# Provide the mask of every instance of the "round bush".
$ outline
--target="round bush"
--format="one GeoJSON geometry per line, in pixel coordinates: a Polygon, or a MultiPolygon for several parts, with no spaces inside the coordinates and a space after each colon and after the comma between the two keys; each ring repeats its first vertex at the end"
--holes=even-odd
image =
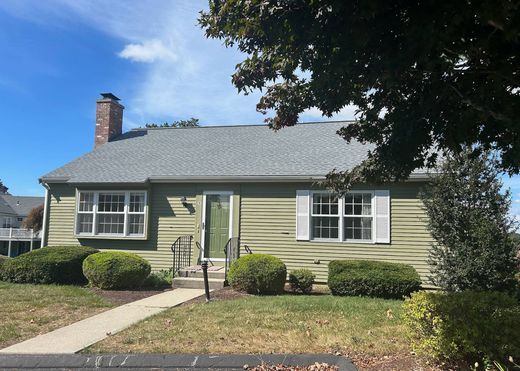
{"type": "Polygon", "coordinates": [[[87,281],[82,271],[82,264],[85,258],[98,252],[90,247],[78,246],[66,246],[64,247],[46,247],[26,253],[14,258],[7,259],[2,265],[0,275],[3,280],[16,283],[55,284],[85,284],[87,281]]]}
{"type": "Polygon", "coordinates": [[[338,260],[329,262],[329,268],[328,285],[333,295],[348,296],[365,296],[387,298],[401,298],[404,296],[408,296],[413,292],[419,290],[421,285],[421,280],[417,272],[412,266],[404,264],[375,261],[357,260],[338,260]]]}
{"type": "Polygon", "coordinates": [[[414,349],[420,355],[439,361],[445,361],[455,363],[466,361],[469,367],[485,358],[502,362],[506,361],[509,356],[513,356],[516,360],[520,353],[520,306],[516,300],[504,293],[498,292],[487,292],[466,291],[454,293],[422,292],[415,293],[403,303],[403,319],[408,328],[414,349]]]}
{"type": "Polygon", "coordinates": [[[9,259],[10,259],[9,257],[2,255],[0,255],[0,267],[9,259]]]}
{"type": "Polygon", "coordinates": [[[249,254],[241,257],[232,264],[228,273],[228,281],[233,288],[239,291],[244,291],[251,294],[265,295],[272,294],[278,294],[283,292],[286,279],[287,271],[285,264],[278,258],[271,255],[263,254],[249,254]]]}
{"type": "Polygon", "coordinates": [[[308,269],[297,269],[290,272],[289,277],[289,281],[291,288],[294,292],[300,292],[298,293],[308,294],[312,291],[312,287],[316,277],[314,273],[308,269]]]}
{"type": "Polygon", "coordinates": [[[99,252],[88,257],[83,263],[83,272],[92,286],[107,290],[122,289],[131,289],[140,287],[150,273],[151,269],[150,264],[144,259],[135,254],[123,252],[108,251],[110,252],[99,252]]]}

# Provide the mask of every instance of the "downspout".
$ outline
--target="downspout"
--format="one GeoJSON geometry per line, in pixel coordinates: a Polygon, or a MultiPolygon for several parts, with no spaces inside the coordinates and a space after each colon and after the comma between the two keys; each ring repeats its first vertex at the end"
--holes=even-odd
{"type": "Polygon", "coordinates": [[[50,188],[47,183],[43,182],[41,179],[40,182],[45,189],[44,211],[42,228],[41,243],[40,247],[42,248],[46,246],[47,233],[48,215],[49,209],[48,211],[49,206],[48,204],[49,198],[49,194],[50,188]]]}

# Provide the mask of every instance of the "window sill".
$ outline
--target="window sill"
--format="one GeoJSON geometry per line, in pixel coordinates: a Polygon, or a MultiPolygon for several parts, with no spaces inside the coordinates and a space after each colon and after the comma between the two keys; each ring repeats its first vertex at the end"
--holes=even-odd
{"type": "Polygon", "coordinates": [[[78,239],[87,239],[108,240],[129,240],[140,241],[144,241],[148,239],[147,236],[120,236],[98,235],[95,236],[91,235],[77,235],[77,234],[73,236],[78,239]]]}
{"type": "Polygon", "coordinates": [[[337,239],[312,239],[308,242],[315,243],[329,243],[350,244],[376,244],[376,242],[372,240],[347,240],[341,241],[337,239]]]}

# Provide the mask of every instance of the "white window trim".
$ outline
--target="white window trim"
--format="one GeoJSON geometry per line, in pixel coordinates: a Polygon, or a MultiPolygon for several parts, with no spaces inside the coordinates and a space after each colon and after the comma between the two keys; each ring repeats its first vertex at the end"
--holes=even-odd
{"type": "Polygon", "coordinates": [[[321,214],[314,214],[313,209],[313,199],[315,194],[330,194],[330,192],[324,191],[311,191],[309,200],[310,204],[309,217],[309,236],[311,242],[332,242],[350,244],[374,244],[375,242],[376,231],[375,214],[375,190],[354,190],[347,192],[348,194],[361,193],[371,193],[371,215],[358,215],[360,216],[345,215],[345,206],[344,197],[338,197],[338,215],[330,214],[330,217],[335,217],[339,218],[338,225],[338,239],[324,238],[315,238],[313,234],[312,219],[313,217],[328,216],[321,214]],[[370,240],[354,239],[344,239],[344,217],[372,217],[372,237],[370,240]]]}
{"type": "MultiPolygon", "coordinates": [[[[342,208],[338,205],[338,214],[315,214],[313,206],[314,195],[329,195],[332,193],[325,191],[311,191],[309,201],[310,205],[309,206],[309,229],[310,229],[309,233],[309,237],[310,241],[329,242],[341,242],[341,217],[340,213],[342,208]],[[334,218],[334,217],[339,219],[338,224],[338,239],[330,238],[319,238],[314,237],[312,218],[314,217],[327,217],[334,218]]],[[[343,198],[338,198],[338,203],[341,199],[343,198]]]]}
{"type": "Polygon", "coordinates": [[[77,238],[102,239],[147,240],[148,224],[148,191],[140,189],[124,190],[90,190],[86,189],[84,190],[76,190],[75,214],[74,229],[74,236],[77,238]],[[97,233],[97,224],[99,193],[125,194],[125,199],[124,212],[101,212],[101,214],[113,214],[117,215],[124,214],[124,234],[97,233]],[[130,193],[144,193],[144,220],[143,235],[129,234],[129,215],[143,214],[143,213],[129,212],[130,193]],[[93,222],[92,233],[78,233],[78,214],[89,214],[93,215],[93,222]],[[94,193],[93,208],[92,212],[79,212],[80,198],[80,192],[89,193],[94,193]]]}

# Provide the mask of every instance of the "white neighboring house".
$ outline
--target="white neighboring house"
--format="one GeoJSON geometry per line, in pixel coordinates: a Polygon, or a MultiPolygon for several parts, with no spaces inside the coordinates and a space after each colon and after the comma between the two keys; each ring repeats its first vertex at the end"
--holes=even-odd
{"type": "Polygon", "coordinates": [[[40,232],[22,228],[23,222],[33,208],[43,205],[44,201],[44,197],[20,196],[15,196],[5,193],[0,193],[0,255],[14,257],[31,250],[34,247],[39,247],[40,236],[40,232]]]}

